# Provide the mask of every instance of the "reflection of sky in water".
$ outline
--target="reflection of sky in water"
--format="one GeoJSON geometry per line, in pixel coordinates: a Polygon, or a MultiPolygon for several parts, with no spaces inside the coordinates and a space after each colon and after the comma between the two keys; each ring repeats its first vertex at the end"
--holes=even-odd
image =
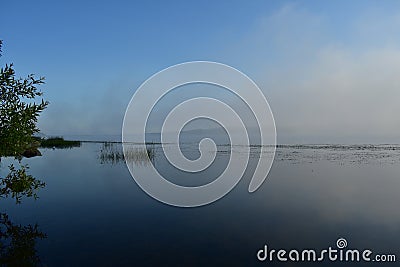
{"type": "MultiPolygon", "coordinates": [[[[246,191],[260,151],[262,156],[269,156],[268,147],[253,147],[249,167],[240,183],[224,198],[208,206],[190,209],[176,208],[159,203],[140,190],[131,177],[124,163],[110,164],[101,164],[99,156],[102,144],[84,144],[79,148],[60,150],[42,150],[43,157],[24,159],[30,166],[30,173],[46,182],[46,188],[39,192],[40,199],[36,201],[25,201],[19,206],[15,206],[13,201],[2,200],[4,208],[16,223],[38,223],[49,238],[38,242],[38,250],[43,262],[49,266],[131,266],[134,261],[137,266],[176,263],[192,266],[239,265],[257,265],[255,254],[265,243],[274,248],[324,248],[334,245],[338,237],[346,238],[351,248],[370,249],[378,253],[394,253],[400,256],[400,212],[398,208],[400,181],[398,174],[400,170],[400,148],[396,146],[335,146],[283,146],[278,148],[275,162],[265,183],[252,195],[246,191]]],[[[155,145],[156,155],[154,161],[156,168],[174,182],[193,185],[209,182],[224,169],[229,153],[242,153],[240,145],[233,147],[231,152],[228,146],[218,146],[217,160],[209,169],[189,177],[182,172],[176,171],[166,163],[160,148],[155,145]]],[[[192,144],[184,144],[184,155],[195,158],[197,152],[192,144]]],[[[7,170],[8,159],[1,161],[1,175],[7,170]]],[[[146,168],[146,164],[137,164],[141,168],[146,168]]],[[[288,264],[274,264],[278,266],[292,266],[288,264]]],[[[347,266],[336,263],[329,266],[347,266]]],[[[115,150],[122,149],[117,144],[115,150]]]]}

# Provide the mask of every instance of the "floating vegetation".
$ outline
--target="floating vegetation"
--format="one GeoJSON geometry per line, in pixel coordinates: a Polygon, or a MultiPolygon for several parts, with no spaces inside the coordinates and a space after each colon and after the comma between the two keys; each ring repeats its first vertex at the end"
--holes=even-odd
{"type": "Polygon", "coordinates": [[[341,164],[347,163],[348,164],[392,164],[400,162],[400,145],[388,145],[382,144],[384,145],[278,145],[277,147],[275,161],[289,161],[293,163],[311,163],[324,160],[341,164]]]}
{"type": "MultiPolygon", "coordinates": [[[[275,162],[288,162],[292,164],[309,163],[324,161],[341,164],[349,164],[353,165],[368,164],[396,164],[400,162],[400,145],[396,144],[309,144],[279,144],[275,146],[275,162]]],[[[250,158],[256,158],[272,156],[274,146],[268,145],[264,145],[250,144],[250,158]]],[[[245,155],[248,148],[244,145],[232,145],[232,150],[228,150],[229,144],[217,145],[217,153],[221,156],[233,153],[237,153],[245,155]]],[[[193,144],[193,149],[197,149],[197,144],[193,144]]]]}

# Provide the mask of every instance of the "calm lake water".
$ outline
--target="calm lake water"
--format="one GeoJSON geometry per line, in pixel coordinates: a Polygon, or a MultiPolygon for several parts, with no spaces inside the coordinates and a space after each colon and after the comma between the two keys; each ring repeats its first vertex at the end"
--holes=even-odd
{"type": "MultiPolygon", "coordinates": [[[[261,262],[257,260],[256,253],[266,245],[272,249],[314,249],[318,251],[330,247],[336,248],[336,240],[343,237],[348,241],[348,247],[361,250],[370,249],[375,253],[394,254],[400,259],[400,146],[394,145],[366,146],[279,146],[273,166],[266,181],[255,193],[249,194],[247,190],[252,172],[259,156],[269,152],[265,148],[253,147],[249,167],[239,184],[223,198],[209,205],[197,208],[178,208],[163,204],[150,197],[137,186],[120,156],[121,144],[83,143],[81,147],[69,149],[41,149],[43,156],[21,160],[30,166],[30,174],[46,183],[46,187],[40,190],[38,200],[24,199],[18,206],[13,199],[1,199],[1,212],[6,212],[14,223],[25,225],[37,223],[48,238],[37,241],[36,248],[42,266],[308,266],[322,265],[317,263],[273,262],[261,262]]],[[[231,153],[241,153],[240,147],[219,146],[216,161],[209,169],[190,177],[185,173],[174,170],[166,161],[159,146],[153,145],[154,157],[152,163],[137,157],[134,162],[141,168],[153,163],[159,171],[175,182],[187,185],[197,185],[209,182],[221,173],[231,153]]],[[[326,261],[326,266],[398,266],[398,263],[343,263],[326,261]]],[[[184,148],[185,155],[194,158],[199,155],[195,145],[187,144],[184,148]]],[[[7,174],[10,158],[1,161],[0,173],[2,177],[7,174]]]]}

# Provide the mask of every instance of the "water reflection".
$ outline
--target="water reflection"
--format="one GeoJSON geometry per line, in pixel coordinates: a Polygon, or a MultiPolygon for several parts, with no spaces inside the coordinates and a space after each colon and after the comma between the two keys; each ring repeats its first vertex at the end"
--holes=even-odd
{"type": "Polygon", "coordinates": [[[19,169],[16,169],[12,163],[9,167],[10,173],[5,177],[0,179],[0,197],[5,198],[10,197],[16,200],[16,204],[20,204],[23,196],[28,197],[38,198],[37,194],[38,190],[45,187],[45,183],[35,178],[27,173],[29,166],[27,165],[21,165],[19,169]]]}
{"type": "Polygon", "coordinates": [[[10,220],[8,215],[4,213],[0,213],[0,266],[23,267],[38,266],[40,263],[40,259],[35,248],[37,239],[42,239],[46,238],[46,234],[40,231],[38,225],[21,225],[15,224],[10,220]]]}
{"type": "MultiPolygon", "coordinates": [[[[0,211],[0,266],[23,267],[37,266],[41,263],[38,254],[37,256],[36,243],[37,239],[42,239],[46,238],[46,234],[39,230],[39,228],[37,224],[22,225],[13,223],[8,214],[4,212],[0,211]]],[[[4,177],[0,177],[0,197],[4,199],[6,198],[10,198],[14,199],[16,205],[21,204],[23,198],[32,198],[37,199],[39,190],[45,187],[45,183],[27,173],[29,166],[27,165],[21,165],[21,159],[17,159],[21,167],[17,168],[12,164],[9,167],[9,173],[4,177]]]]}

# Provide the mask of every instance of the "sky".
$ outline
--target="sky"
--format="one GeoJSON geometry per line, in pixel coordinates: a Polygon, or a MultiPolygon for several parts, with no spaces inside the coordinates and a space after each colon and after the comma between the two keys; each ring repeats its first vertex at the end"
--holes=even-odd
{"type": "Polygon", "coordinates": [[[2,2],[0,8],[0,38],[4,43],[0,66],[13,62],[17,75],[22,77],[31,73],[46,77],[46,84],[40,87],[50,104],[39,119],[39,128],[46,135],[120,135],[125,110],[135,90],[149,77],[165,68],[178,63],[197,60],[217,61],[235,67],[253,79],[263,91],[274,114],[279,143],[400,143],[400,45],[400,2],[396,1],[66,1],[15,1],[2,2]]]}

